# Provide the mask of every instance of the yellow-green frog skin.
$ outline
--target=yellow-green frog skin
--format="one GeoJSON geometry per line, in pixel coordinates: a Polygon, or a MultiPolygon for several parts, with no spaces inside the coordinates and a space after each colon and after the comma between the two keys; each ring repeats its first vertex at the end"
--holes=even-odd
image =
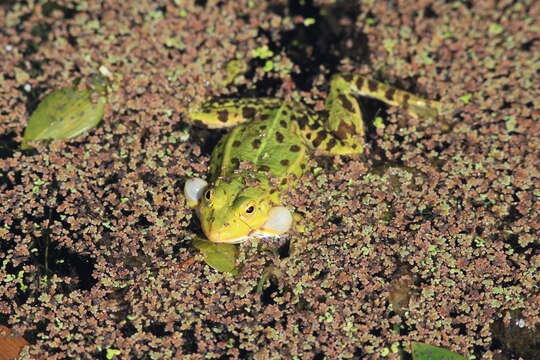
{"type": "Polygon", "coordinates": [[[363,149],[364,125],[359,104],[354,96],[368,96],[402,108],[415,117],[436,117],[440,108],[440,104],[391,87],[359,75],[335,75],[331,81],[330,91],[326,100],[326,111],[317,113],[300,103],[271,98],[250,98],[218,100],[210,101],[190,111],[190,121],[211,128],[235,127],[224,135],[212,152],[207,181],[195,178],[187,181],[184,189],[188,205],[196,209],[204,233],[210,241],[222,243],[238,243],[252,237],[279,235],[289,230],[293,221],[289,210],[281,205],[280,194],[294,183],[306,170],[309,157],[314,149],[329,155],[344,155],[361,153],[363,149]]]}

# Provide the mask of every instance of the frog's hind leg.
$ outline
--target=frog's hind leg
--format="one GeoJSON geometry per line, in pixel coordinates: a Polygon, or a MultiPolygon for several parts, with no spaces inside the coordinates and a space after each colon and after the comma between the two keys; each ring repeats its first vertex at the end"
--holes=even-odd
{"type": "Polygon", "coordinates": [[[330,91],[326,100],[327,118],[323,120],[322,115],[309,117],[310,121],[309,126],[302,130],[303,136],[317,149],[332,155],[343,155],[359,153],[363,152],[364,136],[365,132],[361,109],[355,96],[365,96],[377,99],[393,106],[399,106],[415,117],[435,117],[440,112],[441,104],[437,102],[421,98],[412,94],[364,77],[360,75],[353,76],[347,75],[336,75],[331,79],[330,91]]]}
{"type": "Polygon", "coordinates": [[[331,81],[339,87],[348,86],[351,92],[356,95],[374,98],[384,102],[392,106],[397,106],[405,110],[410,115],[416,118],[434,118],[441,113],[442,108],[442,104],[436,101],[425,99],[408,92],[365,77],[361,75],[336,75],[331,81]]]}
{"type": "Polygon", "coordinates": [[[280,107],[281,100],[272,98],[245,98],[235,99],[216,99],[209,101],[189,110],[189,122],[197,125],[201,125],[212,129],[232,127],[245,122],[251,121],[258,115],[263,112],[267,112],[280,107]]]}

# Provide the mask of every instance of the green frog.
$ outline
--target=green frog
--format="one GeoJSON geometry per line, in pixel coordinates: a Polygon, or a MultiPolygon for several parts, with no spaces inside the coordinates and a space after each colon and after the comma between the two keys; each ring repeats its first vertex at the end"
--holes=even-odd
{"type": "Polygon", "coordinates": [[[399,106],[416,118],[436,117],[440,111],[441,103],[421,98],[409,93],[359,75],[338,74],[332,77],[326,103],[326,111],[316,112],[300,103],[273,98],[256,98],[222,99],[207,102],[189,112],[191,122],[211,128],[232,128],[218,143],[212,153],[207,180],[193,178],[186,181],[184,192],[188,205],[196,210],[204,233],[210,241],[218,243],[238,243],[253,237],[278,236],[288,231],[294,223],[290,210],[281,204],[280,195],[288,188],[308,169],[307,162],[313,151],[329,155],[348,155],[362,153],[365,129],[360,106],[355,96],[365,96],[380,100],[392,106],[399,106]]]}

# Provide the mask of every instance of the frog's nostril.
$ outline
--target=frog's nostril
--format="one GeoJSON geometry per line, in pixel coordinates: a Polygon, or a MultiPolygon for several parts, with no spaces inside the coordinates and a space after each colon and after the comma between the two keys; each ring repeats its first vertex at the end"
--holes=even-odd
{"type": "Polygon", "coordinates": [[[226,221],[223,225],[224,227],[228,227],[229,225],[228,221],[227,223],[226,221]]]}

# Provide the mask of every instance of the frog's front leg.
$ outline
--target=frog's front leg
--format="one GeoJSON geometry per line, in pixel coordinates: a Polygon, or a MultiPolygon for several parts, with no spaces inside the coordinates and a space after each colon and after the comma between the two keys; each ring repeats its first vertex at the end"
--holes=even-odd
{"type": "Polygon", "coordinates": [[[265,113],[270,112],[279,107],[281,102],[277,99],[269,98],[242,98],[240,99],[216,99],[202,104],[189,110],[189,117],[188,121],[197,125],[202,125],[212,129],[232,127],[242,123],[250,121],[260,116],[265,113]]]}

